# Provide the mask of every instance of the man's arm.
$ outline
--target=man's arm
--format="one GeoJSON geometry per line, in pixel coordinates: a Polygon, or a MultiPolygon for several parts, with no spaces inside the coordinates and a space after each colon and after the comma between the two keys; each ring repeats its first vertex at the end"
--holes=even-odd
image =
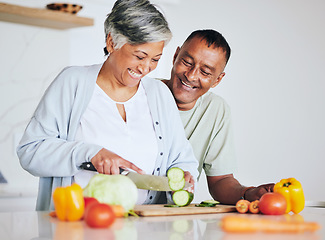
{"type": "Polygon", "coordinates": [[[213,198],[218,201],[224,204],[236,204],[237,201],[243,197],[247,200],[252,201],[259,199],[264,193],[273,191],[274,184],[273,183],[261,185],[257,187],[250,187],[248,188],[240,184],[237,179],[234,178],[233,174],[226,174],[228,175],[216,176],[207,176],[207,181],[210,193],[213,198]]]}

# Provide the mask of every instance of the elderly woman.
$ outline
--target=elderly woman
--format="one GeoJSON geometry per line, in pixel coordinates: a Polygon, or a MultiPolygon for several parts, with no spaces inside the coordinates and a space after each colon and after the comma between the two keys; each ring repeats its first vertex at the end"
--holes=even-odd
{"type": "MultiPolygon", "coordinates": [[[[56,187],[71,185],[74,181],[84,186],[91,176],[88,171],[80,170],[80,165],[84,162],[91,162],[99,173],[110,174],[119,174],[119,167],[131,169],[137,172],[164,176],[170,167],[179,167],[185,171],[186,180],[193,184],[198,175],[197,169],[198,165],[189,143],[186,139],[176,105],[172,96],[165,84],[159,81],[144,76],[155,69],[162,54],[164,47],[172,37],[168,24],[162,14],[147,0],[117,0],[105,22],[106,46],[104,50],[108,58],[102,64],[79,67],[68,67],[63,70],[52,83],[45,93],[25,131],[24,135],[17,149],[17,153],[23,168],[35,176],[40,176],[39,189],[36,210],[53,210],[52,192],[56,187]]],[[[140,190],[138,204],[166,203],[166,196],[160,192],[140,190]]]]}

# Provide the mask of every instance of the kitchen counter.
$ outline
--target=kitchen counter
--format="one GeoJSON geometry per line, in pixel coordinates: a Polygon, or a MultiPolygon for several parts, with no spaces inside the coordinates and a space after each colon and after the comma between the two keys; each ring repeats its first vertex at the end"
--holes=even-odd
{"type": "MultiPolygon", "coordinates": [[[[0,240],[30,240],[34,239],[77,240],[85,240],[89,239],[104,240],[142,240],[146,239],[163,240],[176,240],[180,239],[193,240],[199,239],[228,240],[238,239],[243,240],[255,240],[259,239],[268,240],[292,240],[300,240],[304,239],[313,240],[318,240],[325,239],[325,208],[307,207],[297,217],[302,218],[306,221],[316,221],[323,227],[315,233],[289,234],[267,234],[263,233],[249,234],[231,234],[222,232],[219,226],[219,222],[222,216],[226,214],[239,214],[237,213],[225,213],[194,215],[188,215],[161,217],[137,217],[121,218],[117,219],[111,227],[106,229],[93,229],[88,227],[84,221],[72,222],[63,222],[53,218],[49,217],[48,212],[25,211],[17,212],[0,212],[0,240]]],[[[280,218],[285,216],[266,216],[260,215],[260,217],[269,217],[280,218]]]]}

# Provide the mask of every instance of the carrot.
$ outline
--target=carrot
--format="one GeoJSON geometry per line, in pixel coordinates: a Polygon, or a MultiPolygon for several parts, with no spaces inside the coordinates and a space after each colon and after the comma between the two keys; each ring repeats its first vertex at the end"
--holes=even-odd
{"type": "Polygon", "coordinates": [[[123,217],[128,215],[126,214],[124,209],[122,205],[111,205],[109,206],[113,209],[113,213],[114,212],[116,217],[123,217]]]}
{"type": "Polygon", "coordinates": [[[57,216],[55,211],[51,211],[49,214],[50,217],[56,218],[57,216]]]}
{"type": "Polygon", "coordinates": [[[250,202],[247,200],[242,199],[240,200],[236,203],[236,210],[240,213],[246,213],[248,211],[250,202]]]}
{"type": "Polygon", "coordinates": [[[254,200],[256,201],[250,202],[249,207],[249,211],[254,214],[260,213],[259,212],[259,205],[258,207],[259,203],[259,200],[254,200]]]}
{"type": "Polygon", "coordinates": [[[270,219],[262,218],[260,217],[252,218],[252,214],[249,218],[248,216],[229,215],[222,218],[221,222],[221,226],[224,232],[256,232],[279,233],[299,233],[307,231],[312,232],[320,229],[320,225],[315,222],[305,222],[289,221],[270,219]]]}

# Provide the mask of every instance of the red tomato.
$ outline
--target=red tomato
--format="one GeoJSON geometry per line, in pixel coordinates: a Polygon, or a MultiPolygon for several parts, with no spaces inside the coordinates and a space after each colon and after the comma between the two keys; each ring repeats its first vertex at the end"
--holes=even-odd
{"type": "Polygon", "coordinates": [[[270,193],[266,193],[260,198],[259,207],[260,212],[267,215],[281,215],[285,213],[287,205],[285,197],[279,193],[275,192],[268,192],[270,193]]]}
{"type": "Polygon", "coordinates": [[[116,217],[113,210],[112,209],[108,204],[102,203],[95,203],[90,205],[89,205],[85,212],[85,214],[84,219],[88,226],[95,228],[104,228],[108,227],[114,222],[116,217]]]}
{"type": "Polygon", "coordinates": [[[93,197],[84,197],[85,206],[85,210],[90,204],[95,203],[99,203],[97,199],[93,197]]]}

